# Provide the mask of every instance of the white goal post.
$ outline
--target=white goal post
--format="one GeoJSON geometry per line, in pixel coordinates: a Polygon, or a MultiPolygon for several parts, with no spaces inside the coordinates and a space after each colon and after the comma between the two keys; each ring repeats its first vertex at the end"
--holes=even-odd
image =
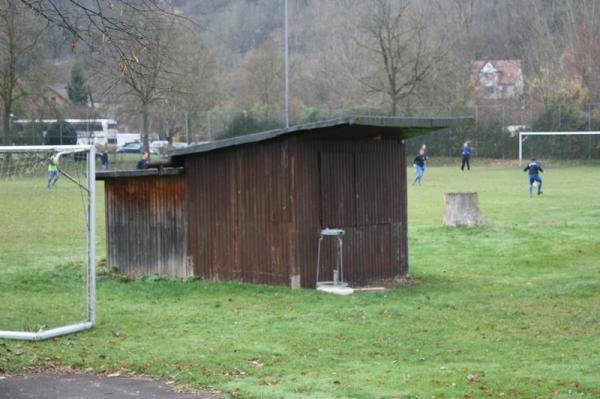
{"type": "Polygon", "coordinates": [[[519,165],[522,165],[523,157],[523,144],[525,140],[526,140],[528,136],[564,136],[587,135],[600,135],[600,131],[581,131],[561,132],[557,131],[553,132],[528,132],[524,131],[519,133],[519,165]]]}
{"type": "Polygon", "coordinates": [[[0,146],[0,153],[23,152],[43,152],[56,151],[60,160],[61,155],[71,154],[85,151],[87,155],[87,163],[86,167],[87,185],[81,185],[66,173],[62,174],[74,184],[78,185],[87,195],[86,223],[87,227],[87,259],[85,280],[86,290],[86,319],[81,322],[35,332],[21,331],[0,331],[0,339],[35,340],[44,340],[89,329],[95,325],[96,307],[96,281],[95,258],[95,230],[96,226],[95,203],[95,164],[96,148],[91,145],[65,145],[61,146],[0,146]]]}

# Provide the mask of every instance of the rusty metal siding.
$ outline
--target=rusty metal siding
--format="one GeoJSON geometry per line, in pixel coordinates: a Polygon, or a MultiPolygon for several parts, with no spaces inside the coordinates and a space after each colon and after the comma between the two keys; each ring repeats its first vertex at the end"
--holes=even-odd
{"type": "MultiPolygon", "coordinates": [[[[406,274],[407,270],[406,221],[406,186],[404,145],[400,142],[392,140],[372,141],[363,139],[333,140],[319,140],[298,138],[298,175],[296,179],[296,200],[299,205],[296,209],[298,250],[297,260],[301,274],[301,286],[312,287],[315,281],[317,241],[320,229],[326,227],[340,227],[346,230],[344,240],[345,280],[355,284],[368,284],[406,274]],[[336,200],[336,195],[340,203],[328,203],[327,199],[336,200]],[[337,166],[330,166],[337,159],[337,166]]],[[[334,262],[334,246],[332,241],[324,243],[323,254],[324,267],[320,279],[330,280],[332,266],[334,262]]]]}
{"type": "Polygon", "coordinates": [[[187,181],[187,206],[189,210],[189,233],[187,254],[192,258],[195,275],[208,280],[235,280],[257,283],[290,285],[289,273],[294,267],[294,233],[291,190],[292,178],[289,148],[290,138],[270,142],[236,147],[204,154],[187,156],[184,161],[187,181]]]}
{"type": "Polygon", "coordinates": [[[355,206],[354,165],[354,154],[342,152],[319,152],[319,158],[320,180],[320,189],[321,225],[326,227],[331,226],[336,226],[338,227],[355,225],[355,217],[356,211],[355,206]]]}
{"type": "Polygon", "coordinates": [[[131,278],[135,278],[141,275],[150,275],[154,274],[178,277],[191,277],[192,270],[188,267],[185,257],[185,236],[186,232],[184,190],[184,176],[153,177],[107,179],[105,184],[106,210],[106,227],[107,259],[109,267],[117,267],[120,272],[131,278]]]}
{"type": "Polygon", "coordinates": [[[408,275],[408,213],[408,201],[407,190],[408,184],[406,172],[406,145],[404,140],[399,143],[400,164],[403,165],[400,169],[399,181],[403,183],[400,187],[401,203],[401,208],[400,221],[393,233],[397,236],[396,241],[400,242],[400,246],[393,247],[396,252],[395,256],[398,261],[399,258],[400,270],[400,275],[404,277],[408,275]]]}

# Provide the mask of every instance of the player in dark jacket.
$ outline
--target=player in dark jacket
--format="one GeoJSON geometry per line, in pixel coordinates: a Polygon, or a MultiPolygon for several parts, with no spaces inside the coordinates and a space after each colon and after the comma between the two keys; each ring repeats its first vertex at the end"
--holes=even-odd
{"type": "Polygon", "coordinates": [[[462,148],[461,153],[462,157],[461,172],[465,171],[464,170],[465,165],[467,166],[467,170],[470,170],[470,163],[471,149],[468,143],[469,142],[465,142],[462,148]]]}
{"type": "Polygon", "coordinates": [[[148,160],[149,156],[148,152],[144,152],[141,159],[137,162],[136,168],[139,169],[146,169],[148,166],[148,160]]]}
{"type": "Polygon", "coordinates": [[[529,196],[532,196],[534,182],[538,182],[538,195],[543,194],[542,187],[542,178],[540,174],[543,170],[540,163],[536,161],[536,159],[532,157],[531,161],[524,169],[525,172],[528,172],[529,184],[529,196]]]}
{"type": "Polygon", "coordinates": [[[419,153],[414,160],[413,165],[415,167],[416,175],[414,182],[413,180],[413,185],[417,185],[415,184],[421,185],[421,181],[426,167],[427,156],[425,155],[425,151],[422,147],[419,152],[419,153]]]}

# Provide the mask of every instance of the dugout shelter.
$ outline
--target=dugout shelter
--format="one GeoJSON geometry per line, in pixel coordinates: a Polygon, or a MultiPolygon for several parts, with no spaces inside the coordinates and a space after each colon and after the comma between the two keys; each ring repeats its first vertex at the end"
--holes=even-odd
{"type": "MultiPolygon", "coordinates": [[[[228,280],[299,287],[314,287],[316,278],[317,244],[321,228],[344,228],[344,271],[346,281],[354,285],[364,285],[406,276],[408,272],[407,213],[406,139],[433,131],[455,127],[471,120],[467,118],[410,118],[353,116],[214,141],[177,150],[171,154],[169,167],[134,171],[99,172],[96,178],[105,182],[107,259],[109,267],[115,267],[130,278],[154,274],[177,277],[195,277],[208,280],[228,280]]],[[[322,256],[324,266],[334,263],[334,247],[325,246],[322,256]]],[[[330,273],[325,267],[321,273],[330,273]]]]}

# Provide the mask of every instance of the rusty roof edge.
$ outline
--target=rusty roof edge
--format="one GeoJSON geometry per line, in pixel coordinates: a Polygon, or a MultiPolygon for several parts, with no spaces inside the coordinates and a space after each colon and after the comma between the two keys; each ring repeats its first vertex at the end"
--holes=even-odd
{"type": "MultiPolygon", "coordinates": [[[[175,150],[169,153],[170,157],[175,157],[197,153],[209,152],[214,150],[246,144],[254,143],[279,137],[287,134],[316,129],[345,125],[360,125],[378,127],[419,128],[424,128],[422,134],[435,130],[454,127],[473,122],[474,117],[401,117],[358,115],[340,117],[328,120],[314,122],[292,126],[288,128],[277,129],[245,135],[228,138],[195,145],[180,149],[175,150]]],[[[411,133],[410,138],[416,135],[411,133]]]]}
{"type": "Polygon", "coordinates": [[[105,180],[115,178],[133,177],[152,176],[173,176],[180,175],[184,174],[184,167],[176,167],[176,168],[152,169],[133,170],[117,171],[96,171],[96,180],[105,180]]]}

